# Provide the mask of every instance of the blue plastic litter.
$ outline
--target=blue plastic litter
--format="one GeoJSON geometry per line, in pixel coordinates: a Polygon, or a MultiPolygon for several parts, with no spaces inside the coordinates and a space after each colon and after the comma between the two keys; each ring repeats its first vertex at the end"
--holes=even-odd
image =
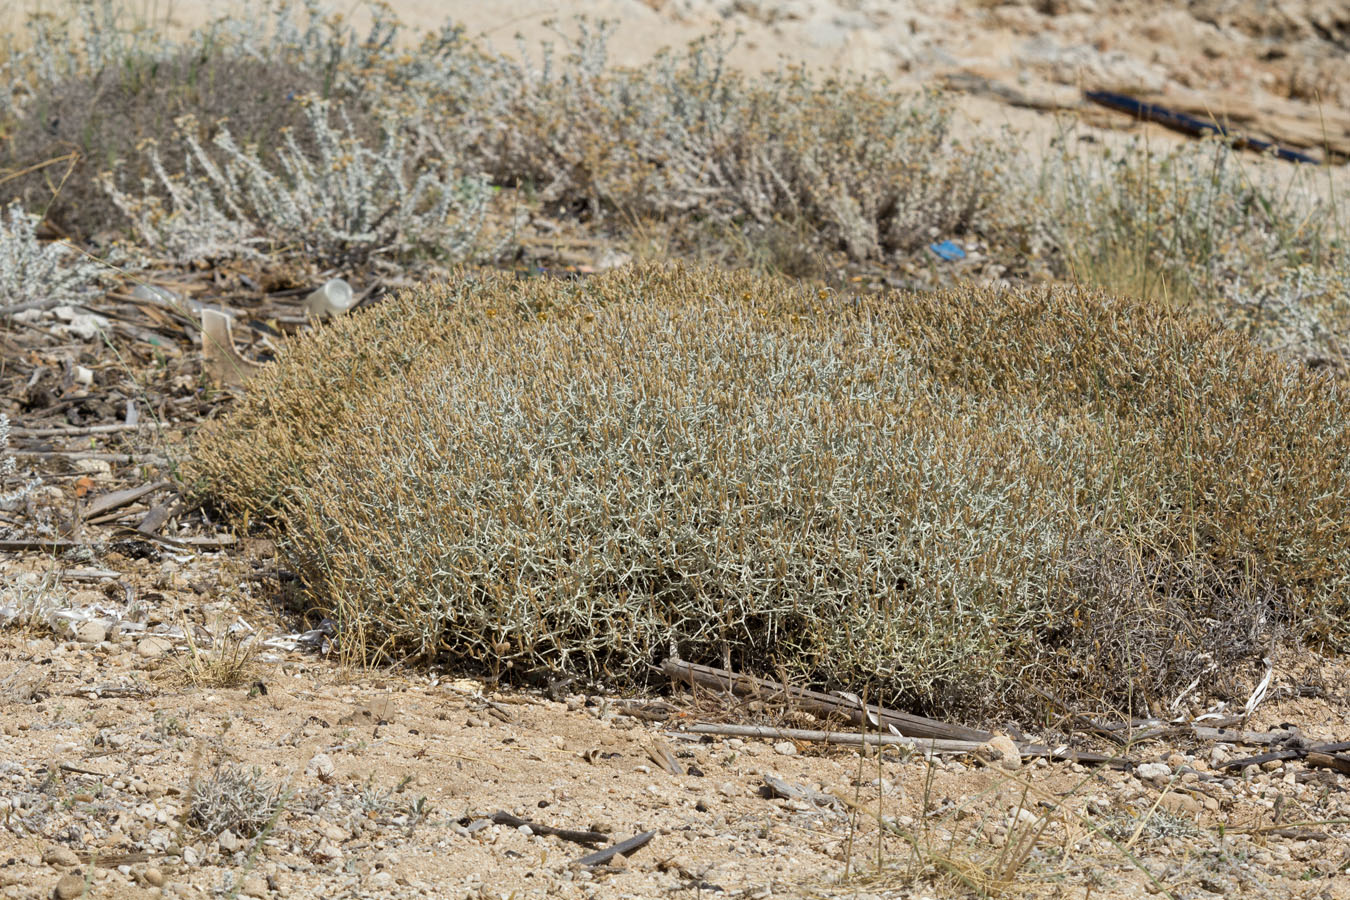
{"type": "Polygon", "coordinates": [[[937,243],[931,244],[929,247],[935,254],[944,260],[949,261],[956,261],[966,258],[966,253],[961,247],[951,240],[947,240],[937,243]]]}

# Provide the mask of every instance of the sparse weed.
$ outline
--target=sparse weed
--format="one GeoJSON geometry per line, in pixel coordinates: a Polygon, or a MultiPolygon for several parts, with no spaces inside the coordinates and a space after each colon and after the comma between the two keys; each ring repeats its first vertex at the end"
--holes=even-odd
{"type": "Polygon", "coordinates": [[[176,716],[158,710],[153,713],[153,723],[151,733],[156,741],[166,742],[171,739],[185,737],[188,733],[188,729],[182,720],[176,716]]]}
{"type": "Polygon", "coordinates": [[[936,95],[899,94],[881,79],[843,77],[820,79],[799,67],[752,77],[736,71],[729,61],[733,43],[717,36],[659,56],[651,64],[633,69],[611,66],[607,58],[608,25],[578,21],[579,36],[559,55],[548,46],[537,63],[484,57],[475,68],[459,57],[427,91],[444,91],[443,136],[502,184],[532,185],[545,208],[575,211],[596,219],[653,217],[675,221],[701,221],[777,234],[778,222],[795,222],[826,249],[841,249],[857,260],[917,249],[935,234],[952,235],[993,227],[999,206],[998,169],[1004,155],[990,142],[959,143],[949,135],[949,109],[936,95]]]}
{"type": "Polygon", "coordinates": [[[9,451],[10,421],[6,414],[0,413],[0,506],[6,506],[26,500],[40,485],[40,480],[36,478],[19,478],[17,458],[9,451]],[[9,487],[16,481],[20,481],[18,487],[9,487]]]}
{"type": "Polygon", "coordinates": [[[814,278],[838,258],[888,266],[910,260],[938,236],[977,240],[994,268],[1013,279],[1031,270],[1210,314],[1286,355],[1345,373],[1350,327],[1350,254],[1343,212],[1305,181],[1321,175],[1308,169],[1270,178],[1222,143],[1191,145],[1163,154],[1135,144],[1099,155],[1053,147],[1040,168],[1011,152],[1007,139],[959,141],[950,134],[951,109],[940,95],[898,94],[882,79],[819,76],[797,68],[750,76],[733,68],[734,41],[716,35],[634,69],[610,65],[608,24],[577,20],[561,47],[523,48],[520,61],[472,44],[453,24],[425,36],[414,51],[389,8],[372,4],[369,29],[361,33],[314,2],[253,3],[176,42],[121,14],[113,0],[78,0],[64,15],[33,18],[28,48],[9,55],[10,169],[0,186],[77,235],[126,228],[115,207],[127,212],[146,253],[174,259],[291,251],[324,264],[360,263],[374,254],[440,261],[500,256],[513,236],[482,240],[488,193],[483,176],[549,216],[579,219],[622,242],[658,229],[666,253],[814,278]],[[398,124],[378,122],[377,107],[398,124]]]}
{"type": "Polygon", "coordinates": [[[1105,818],[1100,824],[1104,834],[1114,840],[1128,846],[1170,841],[1198,835],[1200,831],[1192,818],[1157,809],[1151,809],[1142,814],[1130,815],[1119,814],[1105,818]]]}
{"type": "Polygon", "coordinates": [[[61,607],[61,602],[65,595],[59,580],[54,574],[49,573],[31,582],[13,578],[0,589],[0,625],[8,627],[46,631],[52,628],[52,613],[61,607]]]}
{"type": "MultiPolygon", "coordinates": [[[[322,82],[314,75],[284,61],[249,58],[219,48],[212,53],[185,48],[172,58],[130,58],[125,64],[89,73],[81,72],[55,83],[41,85],[10,137],[4,158],[15,171],[29,170],[2,187],[70,234],[105,239],[126,229],[126,222],[102,183],[102,172],[116,170],[119,183],[131,191],[155,180],[155,173],[145,147],[170,141],[182,116],[193,115],[193,139],[208,143],[225,126],[242,145],[254,147],[264,163],[275,166],[281,134],[294,129],[306,151],[314,151],[300,97],[321,91],[322,82]],[[63,161],[41,166],[48,159],[63,161]]],[[[378,128],[358,103],[350,102],[343,106],[365,138],[378,133],[378,128]]]]}
{"type": "MultiPolygon", "coordinates": [[[[879,834],[901,838],[901,849],[850,875],[846,869],[839,884],[818,887],[813,897],[849,896],[860,887],[881,892],[921,886],[937,888],[939,896],[968,896],[982,899],[1062,896],[1067,884],[1085,884],[1088,897],[1105,873],[1132,869],[1147,883],[1149,891],[1175,897],[1131,849],[1130,836],[1138,834],[1138,821],[1114,815],[1101,821],[1091,801],[1079,808],[1089,776],[1067,791],[1049,792],[1034,779],[1013,772],[994,772],[994,778],[960,799],[937,797],[934,788],[935,763],[930,762],[922,796],[910,816],[880,816],[875,819],[879,834]]],[[[1162,813],[1157,820],[1157,841],[1182,835],[1202,841],[1207,835],[1192,822],[1162,813]]]]}
{"type": "Polygon", "coordinates": [[[1036,182],[1022,185],[1056,273],[1121,293],[1215,317],[1273,349],[1316,365],[1336,365],[1346,372],[1350,349],[1350,233],[1341,208],[1326,199],[1321,173],[1310,167],[1266,168],[1217,139],[1157,153],[1139,142],[1103,151],[1070,150],[1070,140],[1049,154],[1036,182]]]}
{"type": "Polygon", "coordinates": [[[273,823],[284,804],[284,788],[268,781],[258,768],[247,769],[233,766],[223,766],[215,769],[209,776],[196,780],[192,788],[186,823],[214,836],[227,829],[244,838],[256,837],[273,823]]]}

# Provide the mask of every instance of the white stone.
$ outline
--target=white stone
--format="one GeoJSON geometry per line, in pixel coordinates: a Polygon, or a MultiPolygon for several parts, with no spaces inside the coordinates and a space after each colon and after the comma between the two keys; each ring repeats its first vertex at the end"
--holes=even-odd
{"type": "Polygon", "coordinates": [[[99,620],[86,620],[73,626],[72,631],[76,641],[86,644],[97,644],[106,640],[107,629],[99,620]]]}
{"type": "Polygon", "coordinates": [[[137,655],[143,658],[150,659],[157,658],[171,651],[173,646],[172,641],[167,637],[156,635],[152,635],[144,638],[139,641],[136,648],[137,655]]]}
{"type": "Polygon", "coordinates": [[[983,744],[976,750],[976,755],[990,763],[1009,771],[1018,769],[1021,764],[1021,755],[1015,743],[1006,735],[998,734],[983,744]]]}
{"type": "Polygon", "coordinates": [[[1169,778],[1172,770],[1167,764],[1159,762],[1143,763],[1137,766],[1135,770],[1136,776],[1142,780],[1157,780],[1169,778]]]}
{"type": "Polygon", "coordinates": [[[306,775],[320,778],[322,780],[326,780],[332,777],[335,771],[335,767],[331,759],[327,754],[321,753],[316,753],[311,759],[305,771],[306,775]]]}

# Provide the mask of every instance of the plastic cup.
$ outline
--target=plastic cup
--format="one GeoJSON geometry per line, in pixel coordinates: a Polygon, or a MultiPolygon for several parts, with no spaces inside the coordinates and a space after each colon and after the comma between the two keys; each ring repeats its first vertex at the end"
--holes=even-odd
{"type": "Polygon", "coordinates": [[[304,305],[308,314],[315,317],[333,317],[345,314],[354,304],[354,295],[351,287],[343,278],[333,278],[306,297],[304,305]]]}

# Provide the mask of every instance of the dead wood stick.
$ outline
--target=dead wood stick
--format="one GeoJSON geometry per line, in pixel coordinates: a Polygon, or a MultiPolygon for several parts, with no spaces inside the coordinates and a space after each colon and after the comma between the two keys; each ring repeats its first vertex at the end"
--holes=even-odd
{"type": "Polygon", "coordinates": [[[699,734],[770,739],[811,741],[853,746],[864,745],[905,746],[931,753],[937,752],[970,753],[982,746],[983,742],[977,741],[921,738],[884,734],[814,730],[751,725],[698,723],[683,727],[687,732],[699,734]]]}
{"type": "Polygon", "coordinates": [[[148,540],[173,547],[185,549],[219,548],[234,545],[237,541],[233,536],[226,534],[220,534],[213,536],[206,536],[174,538],[148,531],[144,531],[122,527],[118,532],[120,536],[136,539],[148,540]]]}
{"type": "Polygon", "coordinates": [[[37,451],[13,450],[10,455],[27,459],[101,460],[114,464],[126,465],[133,464],[150,464],[164,466],[169,464],[168,459],[155,455],[134,456],[127,454],[105,453],[94,451],[37,451]]]}
{"type": "Polygon", "coordinates": [[[146,495],[171,486],[171,482],[166,480],[141,485],[137,487],[112,492],[95,497],[83,511],[83,517],[88,520],[128,505],[146,495]]]}
{"type": "Polygon", "coordinates": [[[137,530],[143,533],[150,534],[157,533],[170,518],[181,509],[181,503],[176,504],[174,500],[170,499],[159,504],[150,509],[136,526],[137,530]]]}
{"type": "Polygon", "coordinates": [[[67,436],[74,437],[113,433],[137,430],[143,426],[135,424],[122,424],[118,423],[77,427],[55,427],[33,428],[11,427],[11,433],[12,437],[34,438],[67,436]]]}
{"type": "Polygon", "coordinates": [[[1233,743],[1269,743],[1288,734],[1288,732],[1259,733],[1236,731],[1226,727],[1241,721],[1240,716],[1219,720],[1218,724],[1210,726],[1201,726],[1190,723],[1176,723],[1155,725],[1148,730],[1132,733],[1131,742],[1135,743],[1177,737],[1193,737],[1200,740],[1212,740],[1233,743]]]}
{"type": "Polygon", "coordinates": [[[44,309],[55,306],[60,304],[60,299],[56,298],[47,298],[39,300],[26,302],[9,306],[0,307],[0,316],[9,316],[32,309],[44,309]]]}
{"type": "Polygon", "coordinates": [[[557,828],[520,818],[504,811],[498,811],[489,818],[495,824],[518,828],[522,826],[528,826],[533,834],[549,835],[580,844],[590,846],[602,843],[608,838],[604,833],[592,831],[581,831],[557,828]]]}
{"type": "Polygon", "coordinates": [[[617,856],[621,855],[626,856],[641,848],[651,841],[657,832],[652,830],[641,833],[605,849],[596,852],[575,860],[573,864],[590,867],[605,864],[617,856]]]}
{"type": "Polygon", "coordinates": [[[1304,762],[1309,766],[1331,769],[1345,775],[1350,775],[1350,756],[1310,752],[1304,762]]]}
{"type": "Polygon", "coordinates": [[[1329,840],[1330,836],[1326,832],[1316,831],[1307,831],[1295,828],[1279,828],[1261,833],[1293,840],[1314,841],[1319,842],[1329,840]]]}
{"type": "Polygon", "coordinates": [[[105,525],[127,519],[133,516],[142,515],[147,511],[144,506],[132,505],[127,507],[116,509],[92,519],[84,519],[85,523],[92,526],[105,525]]]}
{"type": "Polygon", "coordinates": [[[686,774],[684,767],[679,763],[669,745],[659,739],[654,739],[652,743],[645,748],[650,759],[668,773],[677,776],[682,776],[686,774]]]}
{"type": "Polygon", "coordinates": [[[156,856],[148,852],[134,852],[101,856],[95,851],[79,851],[76,855],[83,863],[96,866],[105,869],[114,869],[123,865],[130,865],[151,860],[156,856]]]}
{"type": "Polygon", "coordinates": [[[1341,742],[1311,746],[1302,746],[1270,752],[1256,756],[1229,761],[1222,764],[1221,768],[1227,769],[1236,768],[1244,768],[1248,765],[1260,765],[1269,761],[1308,758],[1314,756],[1325,757],[1329,759],[1336,758],[1331,755],[1350,749],[1350,742],[1341,742]]]}
{"type": "Polygon", "coordinates": [[[839,807],[843,801],[835,795],[819,792],[801,785],[794,784],[771,775],[763,774],[764,786],[761,790],[769,799],[778,798],[806,801],[816,806],[839,807]]]}
{"type": "Polygon", "coordinates": [[[1237,743],[1257,745],[1269,745],[1288,739],[1292,736],[1292,732],[1287,730],[1263,732],[1240,731],[1227,728],[1212,728],[1193,725],[1191,729],[1196,738],[1223,743],[1237,743]]]}
{"type": "Polygon", "coordinates": [[[85,545],[80,542],[60,539],[50,540],[35,539],[31,540],[15,539],[13,540],[0,540],[0,551],[11,552],[45,552],[56,553],[68,551],[85,545]]]}
{"type": "MultiPolygon", "coordinates": [[[[743,694],[762,696],[784,695],[805,710],[822,715],[837,714],[856,724],[864,723],[864,714],[859,703],[837,696],[734,673],[726,670],[690,663],[671,658],[662,663],[662,671],[672,680],[743,694]]],[[[986,742],[992,737],[991,733],[896,711],[869,704],[866,708],[868,727],[892,727],[903,735],[910,737],[986,742]]]]}
{"type": "MultiPolygon", "coordinates": [[[[985,742],[944,739],[916,738],[896,735],[850,732],[833,732],[751,725],[697,723],[683,728],[686,733],[791,740],[815,741],[852,746],[898,746],[909,747],[927,754],[940,753],[974,753],[985,742]]],[[[1083,763],[1099,763],[1121,768],[1129,764],[1129,760],[1093,753],[1077,751],[1065,747],[1053,748],[1047,746],[1022,742],[1016,745],[1023,757],[1039,757],[1083,763]]]]}

